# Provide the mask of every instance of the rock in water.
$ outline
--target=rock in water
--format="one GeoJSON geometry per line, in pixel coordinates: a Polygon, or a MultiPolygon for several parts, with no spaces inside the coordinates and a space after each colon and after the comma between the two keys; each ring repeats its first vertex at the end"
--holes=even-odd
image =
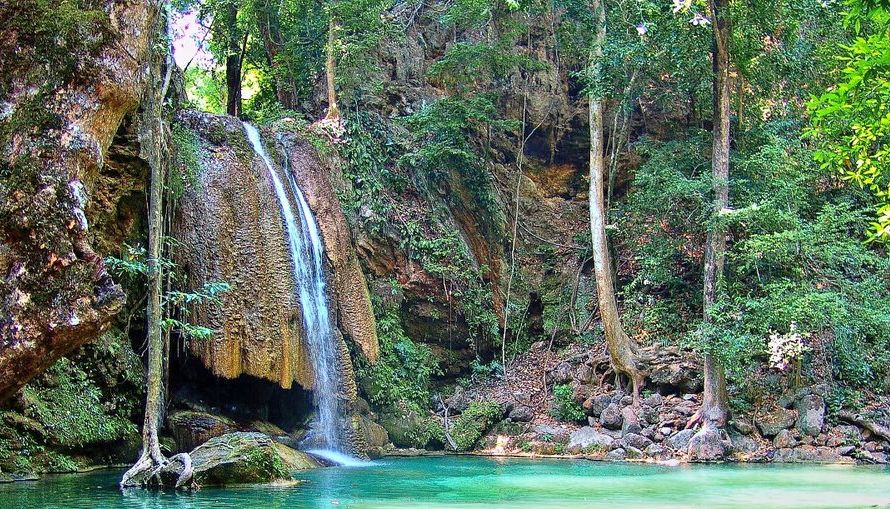
{"type": "Polygon", "coordinates": [[[716,427],[707,423],[690,439],[687,450],[691,461],[695,461],[710,462],[723,460],[727,452],[727,448],[723,441],[720,430],[716,427]]]}
{"type": "Polygon", "coordinates": [[[236,432],[219,436],[211,439],[191,452],[191,456],[195,482],[200,486],[254,483],[266,483],[278,480],[290,479],[292,471],[316,468],[321,466],[315,459],[306,454],[274,441],[268,435],[250,432],[236,432]]]}
{"type": "Polygon", "coordinates": [[[571,434],[567,449],[572,450],[573,448],[584,449],[593,447],[605,449],[610,449],[614,442],[613,438],[588,426],[579,429],[571,434]]]}

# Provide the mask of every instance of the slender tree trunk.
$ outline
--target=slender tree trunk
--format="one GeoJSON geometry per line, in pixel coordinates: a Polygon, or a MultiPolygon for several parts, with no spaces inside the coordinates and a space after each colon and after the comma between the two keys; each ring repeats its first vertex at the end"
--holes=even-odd
{"type": "MultiPolygon", "coordinates": [[[[725,11],[727,0],[714,0],[712,9],[714,20],[713,84],[714,92],[713,148],[712,161],[713,195],[713,213],[718,214],[728,206],[729,183],[730,117],[730,93],[728,40],[730,35],[728,22],[725,18],[725,11]]],[[[704,322],[710,322],[710,310],[716,299],[717,287],[723,272],[726,244],[726,233],[722,226],[716,225],[708,231],[705,249],[703,304],[704,322]]],[[[705,387],[702,417],[719,427],[724,426],[728,417],[726,388],[723,366],[715,356],[709,353],[705,357],[705,387]]]]}
{"type": "MultiPolygon", "coordinates": [[[[604,135],[603,104],[597,93],[593,92],[589,95],[590,153],[590,174],[589,207],[594,264],[598,303],[611,362],[617,376],[626,375],[633,384],[634,400],[638,401],[642,377],[637,365],[637,347],[625,331],[620,320],[614,290],[610,259],[605,230],[605,216],[604,183],[606,172],[604,157],[604,135]]],[[[605,41],[606,23],[605,8],[602,0],[593,0],[593,7],[597,22],[596,42],[590,56],[595,81],[599,79],[601,72],[602,48],[605,41]]]]}
{"type": "Polygon", "coordinates": [[[168,463],[160,449],[158,434],[158,428],[163,406],[163,395],[162,390],[164,342],[161,327],[161,292],[163,277],[160,261],[163,224],[162,190],[164,186],[164,169],[157,160],[151,167],[151,176],[149,196],[149,223],[147,260],[148,264],[148,280],[147,317],[148,343],[147,390],[145,412],[142,437],[143,447],[141,457],[124,475],[121,482],[121,487],[139,486],[146,482],[145,476],[155,468],[168,463]]]}
{"type": "Polygon", "coordinates": [[[226,26],[228,41],[226,60],[227,114],[234,116],[240,116],[242,112],[241,79],[242,50],[238,33],[237,20],[238,8],[236,0],[229,0],[227,5],[226,20],[226,26]]]}
{"type": "Polygon", "coordinates": [[[336,61],[335,54],[336,35],[337,25],[335,18],[331,16],[328,29],[328,37],[326,47],[326,62],[325,64],[328,108],[325,120],[339,120],[340,116],[340,111],[337,104],[335,84],[336,61]]]}
{"type": "MultiPolygon", "coordinates": [[[[713,71],[713,93],[714,97],[712,171],[713,185],[713,212],[715,216],[728,207],[730,130],[730,89],[729,72],[730,60],[728,46],[730,27],[725,17],[727,0],[711,0],[711,12],[713,20],[714,46],[712,57],[713,71]]],[[[704,377],[704,392],[701,410],[688,422],[687,428],[701,421],[702,429],[690,440],[688,452],[692,460],[714,461],[722,459],[726,452],[720,431],[726,424],[728,417],[728,399],[723,365],[713,352],[713,345],[707,344],[705,350],[703,371],[704,377]]],[[[718,285],[723,272],[726,244],[726,231],[717,222],[708,231],[705,248],[703,302],[703,319],[705,323],[711,322],[710,311],[716,299],[718,285]]]]}

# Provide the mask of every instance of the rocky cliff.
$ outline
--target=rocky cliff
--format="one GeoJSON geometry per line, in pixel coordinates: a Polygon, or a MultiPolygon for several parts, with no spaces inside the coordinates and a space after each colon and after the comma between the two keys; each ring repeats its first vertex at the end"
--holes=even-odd
{"type": "MultiPolygon", "coordinates": [[[[284,389],[295,383],[309,390],[313,385],[313,368],[300,320],[300,304],[295,290],[286,236],[270,174],[247,142],[241,122],[234,118],[182,111],[176,121],[196,134],[199,167],[197,181],[185,192],[178,206],[172,234],[178,239],[175,259],[187,277],[187,288],[196,290],[209,282],[224,281],[233,287],[222,296],[222,302],[195,306],[191,319],[218,332],[209,340],[190,342],[190,349],[216,376],[232,379],[244,374],[278,383],[284,389]]],[[[352,244],[350,233],[326,174],[311,145],[294,133],[267,130],[265,143],[282,181],[287,182],[284,172],[291,172],[304,192],[318,222],[325,248],[332,311],[340,334],[372,362],[377,359],[377,336],[366,284],[352,244]]],[[[355,397],[354,379],[346,343],[341,347],[345,385],[355,397]]]]}
{"type": "Polygon", "coordinates": [[[135,132],[156,127],[139,124],[137,111],[152,82],[152,52],[159,30],[158,5],[154,2],[123,1],[109,2],[76,1],[56,6],[43,2],[4,3],[0,11],[5,23],[0,45],[0,279],[0,401],[7,398],[56,360],[89,340],[97,338],[124,302],[124,295],[107,274],[97,245],[103,248],[118,244],[135,221],[131,196],[144,185],[144,175],[134,178],[145,166],[132,163],[140,151],[138,143],[123,150],[114,150],[115,139],[134,138],[135,132]],[[105,219],[114,224],[109,237],[96,231],[96,223],[105,219]]]}

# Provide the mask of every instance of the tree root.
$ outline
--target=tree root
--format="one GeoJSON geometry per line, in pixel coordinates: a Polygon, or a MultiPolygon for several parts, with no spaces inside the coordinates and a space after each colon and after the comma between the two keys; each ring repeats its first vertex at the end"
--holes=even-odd
{"type": "Polygon", "coordinates": [[[120,485],[122,489],[139,487],[146,488],[162,488],[191,489],[195,487],[193,481],[193,467],[191,458],[188,453],[180,453],[168,459],[161,456],[159,461],[150,454],[144,452],[140,459],[123,475],[120,485]]]}
{"type": "Polygon", "coordinates": [[[685,426],[684,429],[691,429],[697,426],[703,422],[703,413],[701,408],[690,417],[685,426]]]}
{"type": "Polygon", "coordinates": [[[856,424],[872,433],[873,434],[882,438],[890,443],[890,429],[874,422],[866,419],[859,415],[848,411],[842,411],[838,413],[838,417],[846,421],[856,424]]]}
{"type": "Polygon", "coordinates": [[[136,462],[128,471],[124,473],[120,482],[120,488],[124,489],[129,488],[145,486],[152,473],[159,465],[148,451],[145,451],[136,462]]]}

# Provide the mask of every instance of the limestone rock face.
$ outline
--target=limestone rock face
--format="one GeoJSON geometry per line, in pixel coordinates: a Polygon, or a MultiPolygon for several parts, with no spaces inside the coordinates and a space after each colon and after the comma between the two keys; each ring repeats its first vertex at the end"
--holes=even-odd
{"type": "Polygon", "coordinates": [[[185,452],[192,450],[212,438],[236,431],[238,427],[234,421],[225,417],[202,412],[190,411],[178,411],[171,414],[168,418],[168,422],[178,449],[185,452]]]}
{"type": "MultiPolygon", "coordinates": [[[[200,178],[182,197],[173,230],[181,245],[175,256],[188,275],[190,289],[215,281],[227,282],[232,288],[221,296],[222,303],[196,306],[192,319],[219,332],[210,340],[191,343],[192,352],[217,376],[232,379],[244,374],[276,382],[285,389],[294,383],[311,390],[314,376],[307,343],[302,334],[301,316],[284,226],[272,179],[261,159],[255,155],[247,140],[241,122],[234,118],[182,111],[176,120],[194,132],[199,140],[200,178]]],[[[344,217],[312,146],[295,135],[265,132],[263,139],[280,181],[287,183],[286,171],[292,173],[315,214],[325,246],[332,320],[342,335],[354,342],[372,363],[377,358],[376,329],[365,280],[359,266],[344,217]]],[[[341,342],[344,390],[350,398],[355,396],[354,379],[346,343],[341,342]]]]}
{"type": "Polygon", "coordinates": [[[286,150],[287,167],[305,195],[318,223],[332,275],[329,280],[336,298],[335,302],[339,327],[342,333],[356,344],[367,359],[372,362],[376,362],[379,349],[375,322],[367,284],[352,242],[352,235],[342,211],[341,205],[333,188],[326,169],[319,159],[316,150],[305,140],[285,131],[281,135],[281,141],[286,150]]]}
{"type": "Polygon", "coordinates": [[[188,287],[197,289],[210,282],[227,282],[232,288],[220,296],[222,303],[196,306],[190,319],[217,332],[211,339],[190,342],[191,350],[216,376],[232,379],[244,374],[276,382],[283,388],[290,388],[294,382],[308,389],[312,389],[313,373],[307,344],[302,337],[300,309],[294,286],[291,263],[279,207],[268,172],[248,144],[241,122],[232,117],[223,117],[184,111],[176,119],[197,135],[199,140],[200,172],[197,184],[184,192],[178,208],[172,234],[180,242],[174,256],[188,276],[188,287]]]}
{"type": "Polygon", "coordinates": [[[102,3],[103,7],[88,12],[57,12],[54,8],[32,3],[27,6],[6,2],[0,8],[0,18],[4,19],[4,34],[0,41],[0,243],[0,395],[2,401],[59,358],[91,339],[97,338],[123,303],[123,294],[105,271],[101,255],[92,243],[91,230],[95,209],[90,200],[112,197],[103,187],[103,171],[110,147],[124,117],[135,113],[147,91],[154,65],[149,65],[159,22],[157,3],[128,0],[102,3]],[[62,25],[80,27],[72,31],[33,31],[33,22],[57,23],[65,15],[62,25]]]}

